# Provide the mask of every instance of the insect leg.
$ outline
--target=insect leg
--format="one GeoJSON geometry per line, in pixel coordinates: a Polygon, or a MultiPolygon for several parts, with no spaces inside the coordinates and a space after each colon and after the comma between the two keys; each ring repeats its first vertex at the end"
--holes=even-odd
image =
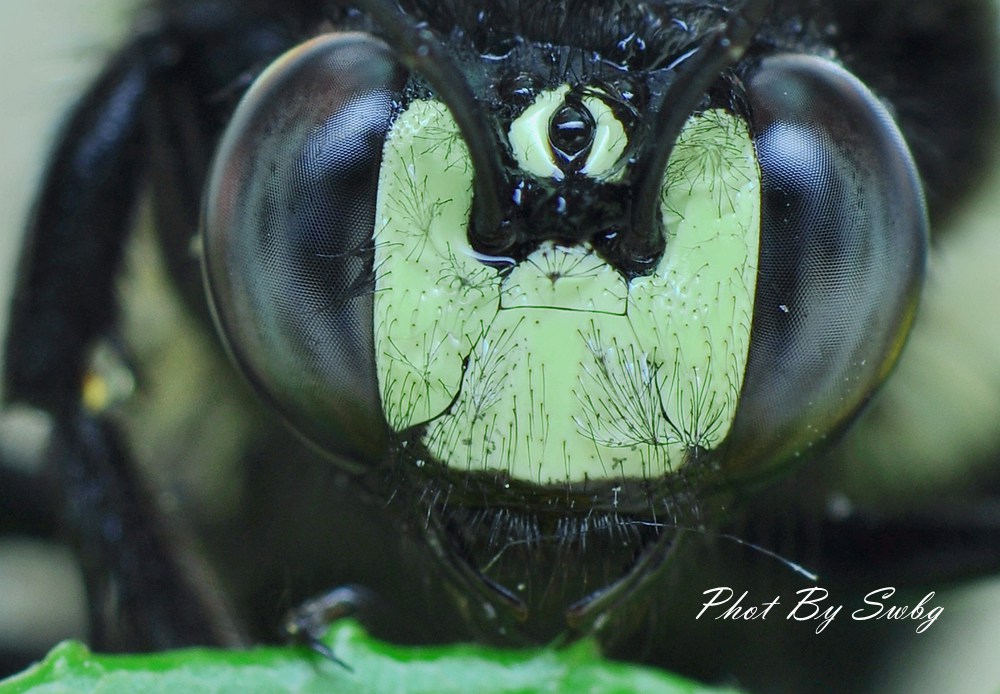
{"type": "Polygon", "coordinates": [[[62,519],[81,558],[92,609],[94,647],[138,650],[194,643],[232,643],[235,639],[222,604],[191,577],[188,564],[174,554],[177,546],[134,472],[132,460],[110,423],[83,405],[82,388],[92,345],[110,332],[117,313],[116,281],[144,172],[143,118],[156,65],[154,38],[145,37],[124,48],[110,62],[71,114],[47,171],[25,244],[16,284],[4,367],[5,397],[48,411],[54,422],[48,465],[61,490],[62,519]]]}

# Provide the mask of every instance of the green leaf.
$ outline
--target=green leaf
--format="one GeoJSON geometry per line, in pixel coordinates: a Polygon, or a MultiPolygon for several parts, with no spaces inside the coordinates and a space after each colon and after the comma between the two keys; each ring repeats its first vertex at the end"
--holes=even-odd
{"type": "Polygon", "coordinates": [[[350,670],[304,647],[261,647],[246,651],[191,649],[147,655],[95,655],[79,642],[65,642],[55,647],[43,662],[0,684],[0,694],[53,694],[91,692],[105,694],[141,692],[225,693],[230,692],[279,693],[336,692],[340,694],[377,694],[460,693],[505,694],[541,692],[548,694],[684,694],[733,692],[707,687],[658,670],[602,660],[594,643],[586,641],[562,649],[500,650],[474,645],[407,647],[386,644],[372,639],[354,621],[337,622],[325,639],[339,658],[350,666],[350,670]]]}

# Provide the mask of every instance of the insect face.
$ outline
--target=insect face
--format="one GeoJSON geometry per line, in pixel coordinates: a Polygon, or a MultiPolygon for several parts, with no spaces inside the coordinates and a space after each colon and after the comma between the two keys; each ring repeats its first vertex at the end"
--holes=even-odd
{"type": "MultiPolygon", "coordinates": [[[[784,608],[802,584],[788,562],[805,565],[844,605],[881,585],[928,587],[997,571],[995,346],[989,278],[995,213],[972,236],[949,224],[990,160],[999,104],[995,0],[645,0],[153,0],[65,119],[27,227],[4,352],[3,397],[45,412],[44,476],[58,491],[39,505],[39,479],[10,472],[7,441],[0,452],[0,527],[49,537],[59,519],[84,568],[94,650],[164,649],[197,644],[236,646],[273,638],[282,612],[322,589],[363,583],[391,607],[388,620],[365,620],[372,632],[393,640],[551,641],[596,631],[609,652],[702,677],[772,690],[847,690],[873,675],[873,661],[899,647],[899,623],[834,624],[820,635],[787,620],[738,622],[695,617],[708,587],[728,585],[756,605],[780,592],[784,608]],[[840,449],[824,450],[872,396],[902,348],[920,290],[926,239],[924,193],[942,252],[902,368],[840,449]],[[219,334],[262,404],[219,354],[219,334]],[[201,544],[219,580],[200,570],[191,547],[201,544]],[[154,224],[134,212],[147,197],[154,224]],[[818,649],[788,648],[817,636],[818,649]]],[[[358,596],[353,589],[303,603],[288,631],[312,633],[358,596]]],[[[909,634],[938,653],[955,614],[948,605],[937,634],[909,634]]]]}
{"type": "Polygon", "coordinates": [[[709,4],[664,23],[665,7],[609,11],[593,5],[575,19],[567,3],[549,3],[561,29],[534,37],[529,24],[504,28],[499,5],[409,6],[407,15],[373,0],[343,30],[314,38],[280,57],[251,86],[226,129],[209,178],[203,223],[205,275],[218,326],[236,362],[258,390],[299,432],[374,490],[422,519],[422,537],[460,594],[473,594],[469,618],[546,639],[567,629],[587,629],[655,572],[675,543],[674,529],[711,522],[732,486],[803,457],[848,423],[891,369],[911,323],[922,278],[927,232],[923,195],[908,148],[884,106],[856,77],[815,51],[777,49],[770,37],[785,18],[767,15],[768,3],[749,2],[733,11],[709,4]]]}

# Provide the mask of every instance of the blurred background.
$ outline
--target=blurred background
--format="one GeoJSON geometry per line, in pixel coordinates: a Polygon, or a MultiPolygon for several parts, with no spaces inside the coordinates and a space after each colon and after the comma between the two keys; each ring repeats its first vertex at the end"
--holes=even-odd
{"type": "MultiPolygon", "coordinates": [[[[3,165],[0,169],[0,306],[0,334],[6,335],[7,314],[21,234],[39,176],[54,135],[66,111],[126,29],[130,14],[121,0],[40,0],[36,2],[0,2],[0,149],[3,165]]],[[[23,658],[43,652],[60,639],[85,636],[84,588],[71,555],[57,544],[32,539],[0,525],[0,652],[11,660],[0,664],[5,673],[23,658]]],[[[23,470],[36,463],[45,435],[45,420],[28,411],[5,412],[0,418],[0,460],[23,470]]],[[[11,509],[0,509],[0,516],[6,516],[11,509]]],[[[0,498],[12,503],[8,495],[0,493],[0,498]]]]}
{"type": "MultiPolygon", "coordinates": [[[[842,448],[847,488],[860,497],[889,498],[901,489],[918,497],[970,487],[978,475],[993,474],[1000,454],[1000,228],[1000,166],[935,250],[927,294],[917,329],[897,374],[853,437],[842,448]]],[[[128,29],[132,0],[6,0],[0,4],[0,148],[4,164],[0,169],[0,306],[7,307],[20,235],[44,161],[64,112],[128,29]]],[[[1000,580],[988,580],[947,592],[944,616],[921,638],[907,638],[884,658],[885,670],[871,683],[871,692],[959,692],[971,694],[1000,692],[1000,580]]],[[[70,555],[55,543],[30,538],[0,523],[0,652],[10,659],[0,662],[1,676],[65,638],[86,638],[85,611],[81,580],[70,555]]],[[[0,461],[30,470],[45,440],[45,420],[30,412],[8,411],[0,415],[0,461]]],[[[6,310],[0,310],[0,334],[5,334],[6,310]]]]}

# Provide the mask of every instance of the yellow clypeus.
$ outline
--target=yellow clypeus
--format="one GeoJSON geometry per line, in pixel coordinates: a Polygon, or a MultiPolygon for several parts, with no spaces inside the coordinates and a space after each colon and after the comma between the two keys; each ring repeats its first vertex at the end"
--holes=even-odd
{"type": "Polygon", "coordinates": [[[374,325],[377,371],[383,410],[391,429],[400,432],[421,424],[426,451],[443,464],[468,471],[501,470],[516,478],[543,484],[573,482],[599,478],[658,477],[679,468],[693,449],[714,449],[726,436],[732,423],[746,365],[758,262],[760,182],[753,146],[744,122],[722,109],[692,115],[678,140],[669,162],[661,200],[667,250],[653,273],[627,281],[586,244],[568,247],[546,242],[505,273],[471,249],[467,237],[473,170],[456,124],[442,103],[413,101],[394,123],[385,146],[376,207],[374,325]]]}

